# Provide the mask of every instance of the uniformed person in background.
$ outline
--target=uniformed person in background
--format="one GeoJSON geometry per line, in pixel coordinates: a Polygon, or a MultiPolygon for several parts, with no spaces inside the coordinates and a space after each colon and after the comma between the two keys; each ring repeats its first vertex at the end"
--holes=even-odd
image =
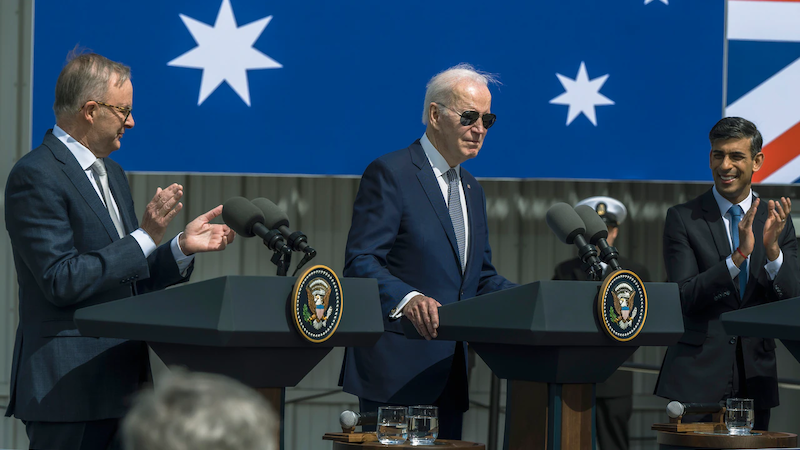
{"type": "MultiPolygon", "coordinates": [[[[600,450],[627,450],[629,446],[629,423],[633,410],[633,381],[631,372],[618,370],[606,382],[597,384],[596,395],[597,438],[600,450]]],[[[627,210],[623,203],[611,197],[599,196],[585,199],[575,204],[591,206],[605,222],[608,228],[608,244],[613,246],[619,234],[619,227],[627,217],[627,210]]],[[[580,257],[560,263],[555,269],[554,280],[567,280],[590,281],[580,257]]],[[[622,268],[633,271],[645,282],[651,281],[648,270],[643,266],[620,255],[618,260],[622,268]]],[[[601,262],[604,269],[603,278],[607,275],[611,268],[601,262]]]]}

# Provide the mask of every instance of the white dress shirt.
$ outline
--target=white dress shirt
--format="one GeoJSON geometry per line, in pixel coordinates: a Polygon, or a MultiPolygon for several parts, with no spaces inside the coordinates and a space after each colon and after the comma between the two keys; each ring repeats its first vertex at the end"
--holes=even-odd
{"type": "MultiPolygon", "coordinates": [[[[105,204],[101,190],[95,180],[91,166],[97,158],[92,152],[57,125],[53,126],[53,135],[61,141],[69,150],[76,159],[81,167],[84,171],[89,181],[94,188],[102,203],[105,204]]],[[[185,275],[185,272],[194,258],[194,255],[185,255],[180,248],[179,243],[180,233],[171,242],[170,246],[174,257],[178,266],[180,273],[185,275]]],[[[130,234],[137,242],[146,258],[155,251],[157,247],[154,241],[145,230],[139,228],[130,234]]],[[[119,218],[123,217],[119,213],[119,208],[113,195],[111,195],[111,205],[116,211],[119,218]]]]}
{"type": "MultiPolygon", "coordinates": [[[[435,177],[438,183],[444,199],[445,205],[449,207],[449,198],[448,193],[449,185],[446,174],[451,168],[445,159],[433,145],[425,133],[420,140],[420,142],[431,166],[435,177]]],[[[454,167],[458,176],[458,183],[459,193],[465,229],[465,253],[468,259],[469,251],[469,224],[466,200],[460,173],[461,167],[458,165],[454,167]]],[[[402,316],[402,310],[409,300],[418,295],[425,295],[417,291],[412,291],[406,295],[394,309],[394,313],[389,316],[392,318],[398,318],[402,316]]]]}
{"type": "MultiPolygon", "coordinates": [[[[719,194],[715,185],[712,189],[713,194],[720,210],[730,247],[733,249],[733,244],[730,227],[732,218],[728,211],[733,204],[719,194]]],[[[771,262],[767,257],[767,262],[764,267],[770,280],[774,280],[783,262],[783,254],[781,249],[778,258],[771,262]]],[[[737,204],[742,208],[743,212],[742,221],[752,205],[753,190],[751,190],[743,201],[737,204]]],[[[726,262],[731,278],[735,278],[741,270],[732,262],[732,254],[726,258],[726,262]]],[[[750,254],[747,258],[749,268],[750,265],[750,254]]]]}

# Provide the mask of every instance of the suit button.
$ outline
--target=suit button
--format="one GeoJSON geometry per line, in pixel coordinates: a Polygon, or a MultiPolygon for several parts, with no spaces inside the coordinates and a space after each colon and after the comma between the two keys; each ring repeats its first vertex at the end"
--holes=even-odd
{"type": "Polygon", "coordinates": [[[736,342],[736,337],[732,337],[730,340],[730,344],[735,344],[736,342]]]}
{"type": "Polygon", "coordinates": [[[462,297],[464,296],[464,292],[462,290],[460,293],[461,298],[462,297]]]}

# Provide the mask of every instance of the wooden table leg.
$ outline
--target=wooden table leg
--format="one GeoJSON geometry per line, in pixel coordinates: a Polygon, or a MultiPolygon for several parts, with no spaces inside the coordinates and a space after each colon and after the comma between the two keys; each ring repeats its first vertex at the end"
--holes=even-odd
{"type": "Polygon", "coordinates": [[[279,430],[277,446],[278,450],[284,450],[284,416],[285,394],[285,388],[257,388],[256,391],[263,396],[272,407],[278,417],[279,423],[279,430]]]}

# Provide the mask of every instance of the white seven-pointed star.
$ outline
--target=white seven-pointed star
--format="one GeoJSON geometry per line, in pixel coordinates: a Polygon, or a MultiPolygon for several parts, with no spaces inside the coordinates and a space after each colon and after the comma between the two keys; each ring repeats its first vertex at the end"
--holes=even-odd
{"type": "Polygon", "coordinates": [[[168,62],[168,66],[172,66],[203,69],[198,105],[202,104],[207,97],[213,93],[225,80],[249,107],[250,105],[250,95],[246,70],[254,69],[282,68],[282,65],[254,48],[253,45],[271,20],[271,15],[238,28],[229,0],[223,0],[213,27],[182,14],[179,16],[199,46],[168,62]]]}
{"type": "MultiPolygon", "coordinates": [[[[644,5],[646,5],[656,0],[644,0],[644,5]]],[[[670,0],[658,0],[661,2],[667,5],[669,4],[668,1],[670,0]]]]}
{"type": "Polygon", "coordinates": [[[595,106],[604,105],[613,105],[614,102],[601,94],[599,92],[609,75],[607,74],[589,81],[587,71],[583,61],[580,66],[576,79],[574,80],[557,73],[556,75],[564,88],[566,92],[549,101],[550,104],[569,105],[566,125],[568,126],[581,112],[590,120],[593,125],[597,126],[595,110],[595,106]]]}

